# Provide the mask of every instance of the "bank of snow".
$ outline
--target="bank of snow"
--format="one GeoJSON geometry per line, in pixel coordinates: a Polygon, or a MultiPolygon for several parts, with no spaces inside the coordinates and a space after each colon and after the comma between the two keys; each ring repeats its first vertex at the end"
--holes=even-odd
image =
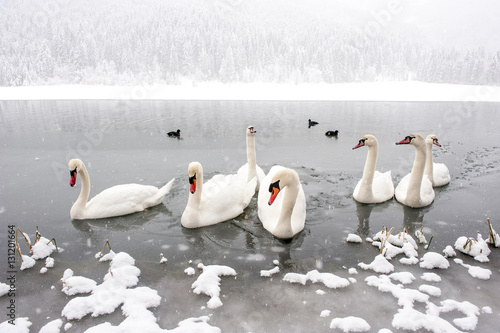
{"type": "Polygon", "coordinates": [[[388,82],[368,82],[325,84],[298,84],[246,83],[225,84],[216,82],[193,83],[189,80],[180,85],[109,86],[70,85],[0,87],[0,100],[78,100],[83,99],[114,100],[118,99],[127,100],[264,100],[314,100],[337,101],[446,101],[469,102],[473,101],[488,102],[500,102],[500,87],[447,84],[429,83],[414,81],[388,82]]]}

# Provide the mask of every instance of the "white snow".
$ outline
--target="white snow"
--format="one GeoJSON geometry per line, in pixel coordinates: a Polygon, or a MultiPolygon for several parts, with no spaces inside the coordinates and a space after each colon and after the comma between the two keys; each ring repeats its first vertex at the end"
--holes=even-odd
{"type": "Polygon", "coordinates": [[[23,270],[31,268],[35,265],[36,261],[31,257],[26,255],[22,255],[22,263],[20,269],[21,270],[23,270]]]}
{"type": "Polygon", "coordinates": [[[275,266],[275,267],[269,270],[261,270],[260,272],[260,276],[263,277],[269,277],[273,275],[274,274],[279,273],[279,271],[280,271],[278,266],[275,266]]]}
{"type": "Polygon", "coordinates": [[[55,263],[54,259],[50,257],[47,257],[45,263],[45,267],[49,268],[53,268],[55,263]]]}
{"type": "Polygon", "coordinates": [[[438,274],[430,272],[427,272],[422,274],[421,279],[428,282],[441,282],[442,279],[441,278],[438,274]]]}
{"type": "Polygon", "coordinates": [[[320,315],[320,317],[326,317],[330,316],[331,312],[330,310],[323,310],[320,315]]]}
{"type": "Polygon", "coordinates": [[[358,266],[365,270],[371,269],[372,270],[378,273],[389,273],[394,271],[394,267],[382,254],[378,254],[380,255],[377,255],[372,263],[368,264],[363,263],[359,263],[358,266]]]}
{"type": "Polygon", "coordinates": [[[348,234],[346,241],[352,243],[362,243],[362,238],[359,236],[355,234],[348,234]]]}
{"type": "Polygon", "coordinates": [[[443,251],[444,256],[447,258],[455,257],[456,255],[456,253],[451,245],[448,245],[443,251]]]}
{"type": "Polygon", "coordinates": [[[335,329],[339,329],[345,332],[366,332],[370,330],[371,326],[363,319],[358,317],[351,316],[343,318],[334,318],[330,324],[330,328],[335,329]]]}
{"type": "Polygon", "coordinates": [[[434,297],[440,297],[441,295],[441,289],[437,287],[425,284],[423,284],[419,286],[419,291],[420,291],[434,297]]]}
{"type": "Polygon", "coordinates": [[[184,272],[185,273],[189,276],[195,275],[195,271],[196,272],[194,268],[193,267],[189,267],[185,269],[184,272]]]}
{"type": "Polygon", "coordinates": [[[320,289],[319,289],[314,292],[318,295],[326,295],[326,292],[320,289]]]}
{"type": "Polygon", "coordinates": [[[5,295],[9,292],[10,288],[10,286],[9,285],[4,283],[0,283],[0,297],[4,296],[5,295]]]}
{"type": "Polygon", "coordinates": [[[408,284],[412,283],[415,279],[415,277],[412,273],[408,272],[397,272],[389,275],[389,279],[390,278],[403,284],[408,284]]]}
{"type": "Polygon", "coordinates": [[[438,253],[434,252],[428,252],[421,258],[420,267],[422,268],[431,269],[438,268],[443,269],[447,269],[450,265],[448,261],[445,257],[438,253]]]}
{"type": "Polygon", "coordinates": [[[48,239],[42,236],[41,236],[39,240],[33,245],[31,249],[32,253],[32,258],[36,260],[43,259],[49,256],[53,253],[52,252],[56,250],[56,248],[54,244],[48,239]]]}
{"type": "Polygon", "coordinates": [[[488,262],[489,260],[488,256],[491,252],[486,242],[482,237],[482,236],[478,231],[476,239],[470,238],[463,236],[458,238],[454,245],[456,250],[474,257],[475,260],[482,262],[488,262]]]}
{"type": "Polygon", "coordinates": [[[466,264],[460,259],[456,258],[455,257],[454,262],[468,269],[468,273],[473,277],[484,280],[487,280],[491,278],[492,272],[491,270],[482,268],[478,266],[474,266],[466,264]]]}
{"type": "Polygon", "coordinates": [[[406,288],[401,284],[395,285],[390,279],[387,275],[380,275],[379,277],[375,276],[370,276],[365,279],[368,285],[378,288],[379,291],[383,292],[387,292],[391,293],[394,297],[398,299],[398,305],[405,307],[412,307],[415,301],[425,303],[429,301],[429,296],[417,290],[413,289],[406,288]]]}
{"type": "Polygon", "coordinates": [[[482,101],[500,101],[500,87],[430,83],[414,81],[407,81],[385,82],[373,82],[324,84],[305,84],[239,83],[225,84],[217,82],[200,82],[195,86],[189,85],[123,86],[60,85],[9,87],[1,87],[0,92],[0,100],[9,100],[88,99],[144,99],[167,100],[173,99],[180,100],[318,100],[379,101],[470,101],[471,96],[480,96],[482,101]]]}
{"type": "Polygon", "coordinates": [[[61,280],[63,284],[62,290],[66,295],[71,296],[81,294],[89,293],[93,291],[97,284],[94,280],[80,276],[73,276],[74,272],[70,269],[66,269],[61,280]]]}
{"type": "Polygon", "coordinates": [[[350,283],[348,279],[342,278],[338,276],[331,273],[321,273],[317,270],[313,270],[305,274],[292,273],[288,273],[284,276],[283,281],[305,285],[309,280],[313,283],[323,283],[327,287],[333,289],[342,288],[347,287],[350,283]]]}
{"type": "Polygon", "coordinates": [[[198,278],[192,285],[193,292],[199,295],[202,293],[210,297],[210,299],[207,304],[207,308],[214,309],[224,305],[220,299],[220,282],[221,280],[219,276],[236,276],[236,271],[232,268],[227,266],[217,265],[212,265],[206,266],[201,263],[197,267],[203,271],[198,278]]]}
{"type": "Polygon", "coordinates": [[[59,333],[62,326],[63,322],[61,319],[57,319],[50,322],[45,325],[40,329],[39,333],[59,333]]]}
{"type": "Polygon", "coordinates": [[[29,333],[29,328],[32,324],[27,317],[19,317],[17,318],[16,318],[13,325],[7,321],[0,323],[0,332],[11,333],[29,333]]]}

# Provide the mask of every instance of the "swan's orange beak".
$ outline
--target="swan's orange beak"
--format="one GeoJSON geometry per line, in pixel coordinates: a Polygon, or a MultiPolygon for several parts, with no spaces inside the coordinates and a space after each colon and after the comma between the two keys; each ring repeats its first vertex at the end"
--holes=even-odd
{"type": "Polygon", "coordinates": [[[189,177],[190,189],[190,193],[193,194],[195,193],[196,189],[196,174],[191,177],[189,177]]]}
{"type": "Polygon", "coordinates": [[[75,186],[76,183],[77,173],[76,167],[75,169],[70,171],[70,185],[71,187],[75,186]]]}
{"type": "Polygon", "coordinates": [[[441,144],[439,143],[437,138],[434,138],[433,140],[433,144],[434,144],[439,147],[441,147],[441,144]]]}
{"type": "Polygon", "coordinates": [[[406,144],[410,144],[412,139],[415,137],[410,136],[406,136],[404,139],[398,142],[396,142],[396,145],[406,144]]]}
{"type": "Polygon", "coordinates": [[[356,146],[352,148],[353,150],[361,147],[365,145],[365,139],[361,139],[356,146]]]}
{"type": "Polygon", "coordinates": [[[280,191],[279,184],[279,180],[274,183],[270,184],[269,191],[271,194],[270,198],[268,202],[269,205],[272,205],[275,200],[277,196],[280,191]]]}

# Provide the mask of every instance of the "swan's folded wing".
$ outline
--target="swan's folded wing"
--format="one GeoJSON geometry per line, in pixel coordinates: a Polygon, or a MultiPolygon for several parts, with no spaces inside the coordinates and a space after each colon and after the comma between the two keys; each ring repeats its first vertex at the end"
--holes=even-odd
{"type": "Polygon", "coordinates": [[[441,163],[434,163],[433,166],[433,171],[434,185],[438,187],[443,186],[449,183],[450,183],[451,177],[449,171],[449,170],[445,164],[441,163]]]}

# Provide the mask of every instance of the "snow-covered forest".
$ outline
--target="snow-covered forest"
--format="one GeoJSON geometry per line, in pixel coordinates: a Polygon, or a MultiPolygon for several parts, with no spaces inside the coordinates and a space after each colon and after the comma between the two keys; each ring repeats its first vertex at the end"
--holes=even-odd
{"type": "Polygon", "coordinates": [[[418,80],[427,82],[500,85],[500,49],[460,48],[423,44],[385,29],[389,22],[368,21],[364,24],[352,25],[333,18],[327,11],[309,10],[299,5],[286,6],[284,1],[253,1],[233,0],[194,1],[70,0],[25,1],[1,0],[0,8],[0,86],[55,84],[90,84],[129,85],[157,83],[164,84],[178,84],[186,80],[193,82],[211,81],[234,82],[319,83],[401,80],[418,80]]]}

